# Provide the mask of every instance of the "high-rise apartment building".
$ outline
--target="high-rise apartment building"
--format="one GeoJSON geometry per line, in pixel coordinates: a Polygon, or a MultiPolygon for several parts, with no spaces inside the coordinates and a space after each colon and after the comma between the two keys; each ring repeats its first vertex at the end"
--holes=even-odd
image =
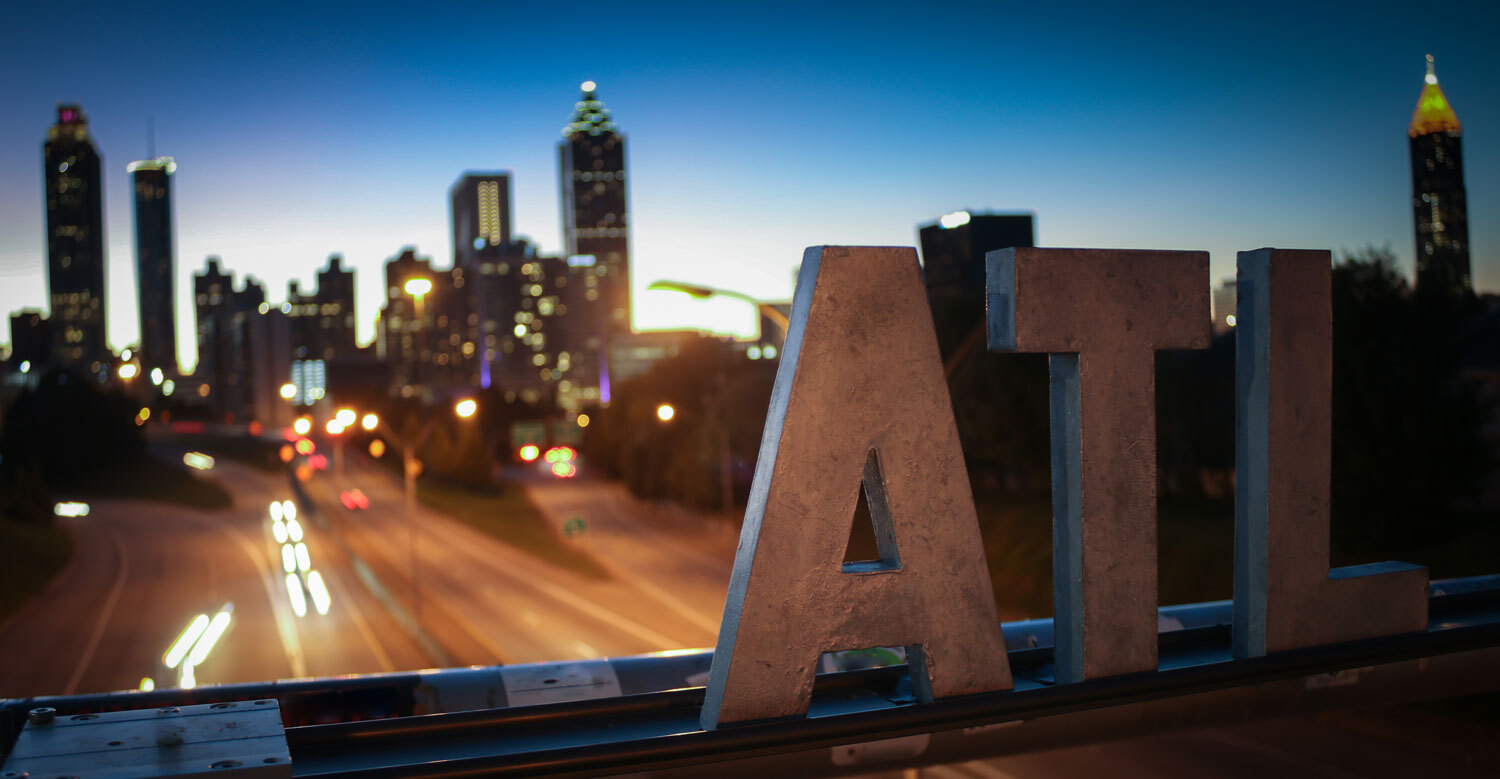
{"type": "MultiPolygon", "coordinates": [[[[582,84],[583,98],[576,103],[573,118],[563,130],[564,140],[559,144],[563,243],[565,256],[588,256],[594,258],[587,267],[586,276],[594,278],[594,294],[603,304],[601,325],[607,333],[630,332],[630,307],[628,219],[626,179],[626,138],[619,131],[604,103],[597,99],[596,83],[588,81],[582,84]]],[[[602,349],[602,343],[594,345],[595,350],[602,349]]]]}
{"type": "Polygon", "coordinates": [[[1473,294],[1468,236],[1466,198],[1462,161],[1461,126],[1436,77],[1433,57],[1428,55],[1425,82],[1409,126],[1409,135],[1416,256],[1416,286],[1421,294],[1458,297],[1473,294]]]}
{"type": "Polygon", "coordinates": [[[146,372],[158,368],[168,375],[178,375],[175,317],[175,266],[172,203],[172,180],[177,166],[171,157],[159,157],[154,159],[132,162],[126,167],[132,182],[135,223],[135,237],[141,363],[146,372]]]}
{"type": "Polygon", "coordinates": [[[987,252],[1005,248],[1034,246],[1034,214],[978,214],[961,211],[943,215],[938,221],[919,227],[924,279],[935,322],[941,354],[947,359],[966,339],[976,337],[976,328],[984,319],[986,279],[985,256],[987,252]]]}
{"type": "Polygon", "coordinates": [[[55,363],[81,368],[102,379],[107,378],[110,360],[106,339],[104,215],[101,158],[89,134],[87,120],[77,103],[58,106],[56,123],[49,128],[44,147],[44,167],[49,295],[55,363]]]}

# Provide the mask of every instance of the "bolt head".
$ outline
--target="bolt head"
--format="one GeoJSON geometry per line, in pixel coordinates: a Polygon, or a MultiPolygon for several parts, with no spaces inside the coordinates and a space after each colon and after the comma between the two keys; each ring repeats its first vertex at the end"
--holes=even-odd
{"type": "Polygon", "coordinates": [[[40,707],[28,711],[28,719],[32,724],[37,725],[51,724],[56,718],[56,709],[51,707],[40,707]]]}

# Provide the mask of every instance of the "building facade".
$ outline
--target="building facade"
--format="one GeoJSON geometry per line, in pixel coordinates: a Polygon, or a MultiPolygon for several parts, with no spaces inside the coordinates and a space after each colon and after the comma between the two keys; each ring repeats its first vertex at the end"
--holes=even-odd
{"type": "Polygon", "coordinates": [[[110,355],[106,341],[104,212],[101,158],[90,136],[86,118],[77,104],[64,104],[57,108],[57,122],[50,127],[43,147],[48,265],[48,281],[54,363],[81,369],[104,380],[108,378],[110,355]]]}
{"type": "Polygon", "coordinates": [[[936,326],[940,350],[946,360],[966,339],[974,337],[975,329],[983,321],[985,306],[985,256],[987,252],[1005,248],[1034,246],[1034,214],[978,214],[960,211],[945,215],[935,222],[920,226],[919,233],[924,279],[936,326]]]}
{"type": "Polygon", "coordinates": [[[33,309],[23,309],[10,315],[11,346],[9,361],[13,368],[19,370],[20,366],[26,363],[28,372],[39,371],[49,365],[53,349],[51,334],[51,323],[41,311],[33,309]]]}
{"type": "Polygon", "coordinates": [[[160,157],[150,160],[132,162],[127,168],[132,184],[135,224],[135,239],[141,362],[145,373],[158,368],[171,377],[178,374],[175,316],[175,264],[172,204],[172,180],[177,166],[171,157],[160,157]]]}
{"type": "Polygon", "coordinates": [[[1467,221],[1466,195],[1462,162],[1462,129],[1454,111],[1438,83],[1432,56],[1428,55],[1425,82],[1409,126],[1409,136],[1416,257],[1416,286],[1420,294],[1453,297],[1473,295],[1467,221]]]}
{"type": "Polygon", "coordinates": [[[354,302],[354,271],[344,268],[342,255],[334,254],[329,257],[328,266],[317,273],[317,287],[314,293],[303,293],[298,282],[290,281],[284,313],[290,318],[291,354],[293,359],[331,360],[352,357],[357,355],[354,302]]]}
{"type": "Polygon", "coordinates": [[[628,209],[626,179],[626,137],[620,133],[603,102],[597,99],[596,84],[591,81],[582,84],[583,94],[559,144],[564,255],[570,257],[593,257],[592,264],[584,265],[575,260],[575,267],[588,267],[583,275],[595,279],[588,287],[603,304],[600,313],[603,328],[609,333],[622,333],[631,331],[630,306],[628,209]]]}
{"type": "Polygon", "coordinates": [[[193,374],[200,382],[214,416],[224,422],[246,421],[254,417],[254,380],[253,329],[256,318],[267,310],[265,285],[247,275],[243,288],[235,290],[233,274],[221,269],[219,257],[207,258],[205,270],[194,274],[195,307],[198,341],[198,364],[193,374]]]}

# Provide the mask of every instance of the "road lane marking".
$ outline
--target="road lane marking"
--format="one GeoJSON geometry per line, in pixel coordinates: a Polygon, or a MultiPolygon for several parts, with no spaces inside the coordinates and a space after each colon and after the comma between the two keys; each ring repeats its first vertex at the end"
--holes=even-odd
{"type": "Polygon", "coordinates": [[[125,580],[129,570],[129,562],[125,547],[117,530],[110,527],[109,532],[119,558],[119,568],[110,593],[106,600],[89,641],[86,645],[80,659],[62,693],[64,696],[74,694],[102,639],[104,631],[112,615],[113,610],[122,593],[125,580]]]}

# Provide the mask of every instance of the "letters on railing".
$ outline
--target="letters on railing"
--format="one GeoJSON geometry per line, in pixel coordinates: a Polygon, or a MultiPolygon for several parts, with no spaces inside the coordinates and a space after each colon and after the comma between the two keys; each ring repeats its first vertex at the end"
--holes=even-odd
{"type": "MultiPolygon", "coordinates": [[[[806,713],[819,653],[876,646],[906,646],[916,693],[924,700],[1011,689],[1011,680],[971,493],[915,250],[889,247],[813,247],[804,254],[782,362],[776,379],[701,718],[704,727],[806,713]],[[867,497],[881,559],[845,564],[844,549],[861,488],[867,497]]],[[[1209,346],[1208,254],[1191,252],[1019,248],[987,255],[989,348],[1050,354],[1057,680],[1063,683],[1157,669],[1155,407],[1154,353],[1209,346]]],[[[1393,563],[1327,572],[1331,372],[1330,253],[1264,249],[1239,255],[1237,468],[1234,639],[1239,658],[1318,644],[1423,630],[1426,626],[1426,569],[1393,563]]]]}

